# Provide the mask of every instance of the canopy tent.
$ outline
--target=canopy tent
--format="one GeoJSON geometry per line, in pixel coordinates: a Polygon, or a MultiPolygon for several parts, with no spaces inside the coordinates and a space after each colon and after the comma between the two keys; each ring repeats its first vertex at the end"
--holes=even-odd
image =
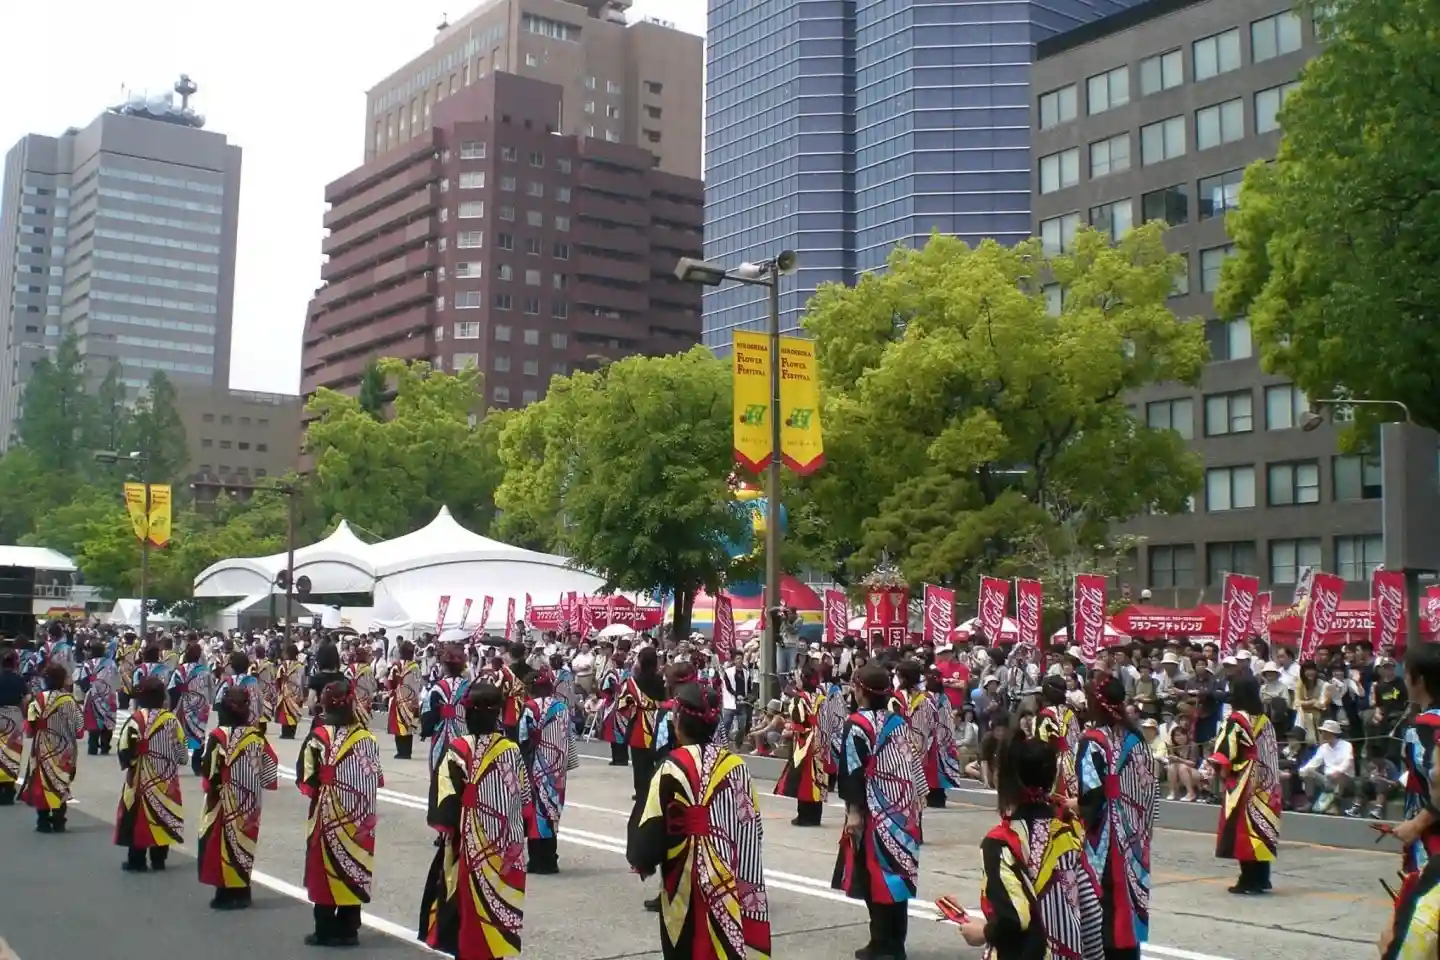
{"type": "MultiPolygon", "coordinates": [[[[981,624],[978,617],[966,621],[952,628],[949,639],[952,643],[962,643],[969,642],[973,635],[981,631],[981,624]]],[[[1009,617],[1005,617],[1002,622],[1002,628],[998,637],[992,636],[988,638],[991,643],[1013,643],[1018,640],[1019,632],[1017,622],[1009,617]]]]}
{"type": "Polygon", "coordinates": [[[65,573],[75,572],[79,568],[68,557],[52,549],[41,547],[9,545],[0,545],[0,567],[15,567],[65,573]]]}
{"type": "MultiPolygon", "coordinates": [[[[367,544],[354,534],[348,523],[342,520],[333,532],[322,541],[295,550],[295,575],[309,577],[313,594],[369,593],[373,588],[375,575],[372,553],[377,545],[367,544]]],[[[213,564],[200,573],[194,581],[193,594],[197,597],[250,597],[256,594],[283,593],[275,584],[276,576],[287,567],[288,554],[284,552],[265,557],[226,559],[213,564]]]]}
{"type": "MultiPolygon", "coordinates": [[[[268,591],[252,594],[218,612],[212,620],[214,628],[226,631],[264,628],[270,624],[272,593],[268,591]]],[[[293,617],[287,619],[285,597],[274,598],[276,616],[282,620],[307,621],[317,615],[330,619],[338,625],[339,613],[337,609],[318,604],[310,605],[294,600],[292,609],[293,617]]],[[[322,626],[327,625],[322,618],[322,626]]]]}
{"type": "MultiPolygon", "coordinates": [[[[1106,621],[1102,639],[1102,646],[1107,647],[1125,645],[1131,642],[1131,637],[1117,629],[1113,623],[1106,621]]],[[[1073,631],[1068,637],[1066,627],[1062,626],[1051,635],[1049,645],[1052,650],[1063,650],[1073,642],[1073,631]]]]}
{"type": "MultiPolygon", "coordinates": [[[[113,609],[103,616],[103,621],[108,624],[122,625],[138,627],[140,623],[141,600],[134,598],[117,599],[113,609]]],[[[172,624],[181,622],[181,618],[173,616],[163,611],[153,611],[146,616],[147,625],[172,624]]]]}

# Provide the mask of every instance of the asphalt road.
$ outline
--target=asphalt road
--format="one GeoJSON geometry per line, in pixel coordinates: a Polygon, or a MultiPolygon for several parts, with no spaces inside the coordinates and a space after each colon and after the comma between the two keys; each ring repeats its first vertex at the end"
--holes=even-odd
{"type": "MultiPolygon", "coordinates": [[[[114,759],[82,757],[71,831],[59,837],[34,834],[32,812],[22,807],[0,809],[0,934],[23,960],[66,960],[92,956],[115,960],[200,956],[213,960],[316,956],[300,944],[311,923],[301,884],[305,801],[288,780],[265,799],[255,907],[249,912],[216,914],[205,908],[210,892],[194,877],[193,826],[198,820],[198,782],[187,774],[183,779],[190,844],[172,856],[170,871],[130,877],[119,870],[122,852],[110,844],[110,824],[122,777],[114,759]]],[[[1162,827],[1155,838],[1151,960],[1352,960],[1370,956],[1388,905],[1375,878],[1394,875],[1399,853],[1286,842],[1275,870],[1276,893],[1266,898],[1235,898],[1224,891],[1234,878],[1233,864],[1214,860],[1211,835],[1162,827]]],[[[561,831],[561,875],[531,878],[526,905],[524,956],[541,960],[659,960],[657,919],[640,907],[652,889],[629,873],[622,856],[631,792],[630,770],[612,769],[602,759],[586,759],[573,775],[561,831]]],[[[822,829],[794,828],[792,802],[766,796],[765,856],[777,960],[828,960],[847,956],[865,941],[864,908],[829,889],[841,813],[832,801],[822,829]]],[[[423,813],[426,776],[424,760],[387,762],[378,833],[377,883],[358,955],[406,958],[434,955],[412,942],[422,883],[434,851],[423,813]]],[[[967,960],[979,957],[948,924],[934,923],[933,897],[950,892],[972,907],[979,903],[978,842],[994,821],[992,797],[957,794],[948,810],[927,812],[920,895],[912,907],[909,954],[913,960],[967,960]]],[[[761,759],[752,767],[762,792],[773,785],[774,764],[761,759]]],[[[298,743],[278,742],[282,763],[292,764],[298,743]]]]}

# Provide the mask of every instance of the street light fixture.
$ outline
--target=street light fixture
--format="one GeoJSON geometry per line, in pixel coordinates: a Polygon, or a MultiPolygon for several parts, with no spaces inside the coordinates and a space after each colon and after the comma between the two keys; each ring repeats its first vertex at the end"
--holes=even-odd
{"type": "Polygon", "coordinates": [[[148,640],[148,572],[150,545],[148,525],[151,509],[151,488],[149,474],[149,459],[142,451],[134,451],[126,455],[116,451],[100,450],[93,453],[95,461],[102,464],[131,463],[138,465],[141,483],[144,489],[144,512],[146,519],[146,530],[141,539],[141,564],[139,590],[140,610],[139,633],[142,645],[148,640]]]}
{"type": "Polygon", "coordinates": [[[1311,401],[1310,408],[1301,418],[1301,429],[1305,432],[1312,432],[1320,427],[1325,421],[1319,411],[1327,407],[1344,406],[1391,406],[1402,410],[1405,423],[1414,423],[1409,407],[1404,402],[1393,400],[1349,399],[1337,398],[1323,398],[1311,401]]]}
{"type": "Polygon", "coordinates": [[[287,498],[287,564],[274,585],[285,587],[285,611],[286,625],[285,638],[287,643],[293,642],[293,596],[297,586],[301,587],[301,596],[309,594],[308,579],[304,577],[297,578],[305,583],[298,584],[294,575],[296,542],[296,504],[300,490],[297,484],[276,479],[270,483],[257,485],[205,482],[192,483],[193,488],[216,486],[229,490],[253,492],[264,491],[279,493],[287,498]]]}
{"type": "Polygon", "coordinates": [[[784,250],[774,258],[756,263],[744,263],[732,269],[702,259],[680,258],[674,273],[680,281],[716,287],[728,280],[746,285],[763,287],[767,290],[769,307],[770,395],[770,418],[772,453],[766,479],[767,519],[765,535],[766,564],[765,593],[767,600],[766,625],[761,644],[760,701],[766,704],[772,699],[776,684],[776,653],[782,616],[780,550],[782,539],[780,510],[781,424],[779,341],[780,337],[779,277],[793,275],[798,268],[798,257],[794,251],[784,250]]]}

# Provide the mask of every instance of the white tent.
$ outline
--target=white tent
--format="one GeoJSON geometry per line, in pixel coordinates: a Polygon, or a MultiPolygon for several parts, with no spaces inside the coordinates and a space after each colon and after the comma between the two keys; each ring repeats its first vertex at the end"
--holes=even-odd
{"type": "MultiPolygon", "coordinates": [[[[359,539],[344,520],[325,540],[295,550],[295,575],[309,577],[313,594],[368,593],[374,588],[375,571],[372,556],[375,547],[359,539]]],[[[198,597],[250,597],[256,594],[282,591],[274,586],[276,577],[287,565],[287,552],[255,558],[233,558],[217,562],[200,573],[194,581],[193,594],[198,597]]]]}
{"type": "MultiPolygon", "coordinates": [[[[220,611],[213,619],[215,629],[224,630],[258,628],[269,625],[270,620],[272,594],[268,591],[252,594],[220,611]]],[[[324,616],[333,609],[317,604],[312,606],[295,599],[293,609],[295,622],[307,624],[314,615],[324,616]]],[[[281,620],[285,620],[285,599],[282,595],[275,600],[275,613],[281,620]]],[[[333,617],[338,623],[338,612],[333,617]]]]}
{"type": "MultiPolygon", "coordinates": [[[[124,598],[116,601],[113,609],[103,616],[104,623],[138,627],[140,623],[141,600],[134,598],[124,598]]],[[[149,614],[146,619],[148,625],[168,624],[181,622],[179,618],[170,615],[163,611],[156,611],[149,614]]]]}

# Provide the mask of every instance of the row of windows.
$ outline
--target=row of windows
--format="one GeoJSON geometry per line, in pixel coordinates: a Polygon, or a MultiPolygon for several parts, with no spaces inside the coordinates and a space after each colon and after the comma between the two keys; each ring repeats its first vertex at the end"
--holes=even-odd
{"type": "MultiPolygon", "coordinates": [[[[1285,11],[1250,23],[1251,57],[1257,63],[1300,50],[1303,40],[1300,18],[1293,12],[1285,11]]],[[[1233,28],[1195,41],[1191,45],[1192,80],[1199,82],[1240,68],[1243,64],[1240,28],[1233,28]]],[[[1131,76],[1128,64],[1086,78],[1086,113],[1093,115],[1127,104],[1131,99],[1131,76]]],[[[1145,59],[1138,64],[1140,96],[1146,96],[1179,86],[1184,82],[1182,50],[1177,48],[1145,59]]],[[[1079,114],[1079,85],[1073,83],[1040,95],[1038,104],[1040,128],[1047,129],[1075,119],[1079,114]]]]}
{"type": "Polygon", "coordinates": [[[37,186],[33,184],[24,184],[22,188],[22,194],[30,196],[54,196],[58,198],[68,198],[70,194],[70,189],[65,187],[58,187],[54,188],[37,186]]]}
{"type": "Polygon", "coordinates": [[[214,314],[218,313],[216,305],[172,300],[160,297],[147,297],[93,289],[88,295],[91,300],[102,300],[157,307],[195,313],[214,314]]]}
{"type": "MultiPolygon", "coordinates": [[[[154,235],[112,230],[97,227],[93,232],[95,239],[108,239],[163,247],[171,249],[181,249],[194,252],[219,255],[221,249],[217,245],[154,235]]],[[[85,238],[81,237],[77,242],[85,238]]]]}
{"type": "Polygon", "coordinates": [[[213,375],[213,366],[208,364],[190,364],[149,358],[125,357],[121,362],[126,366],[137,367],[145,369],[160,370],[171,372],[186,373],[209,376],[213,375]]]}
{"type": "Polygon", "coordinates": [[[90,254],[93,260],[106,260],[192,272],[218,275],[219,269],[218,264],[178,260],[171,258],[149,256],[102,249],[96,249],[90,254]]]}
{"type": "Polygon", "coordinates": [[[203,223],[187,220],[158,217],[106,208],[97,212],[95,216],[109,220],[119,220],[180,229],[210,235],[218,236],[223,232],[219,225],[203,223]]]}
{"type": "MultiPolygon", "coordinates": [[[[1321,465],[1318,459],[1269,464],[1264,467],[1264,503],[1271,508],[1321,503],[1321,465]]],[[[1208,513],[1255,508],[1260,501],[1255,464],[1209,468],[1205,473],[1205,508],[1208,513]]],[[[1332,501],[1339,502],[1380,499],[1382,494],[1382,473],[1378,458],[1355,455],[1344,455],[1331,458],[1332,501]]]]}
{"type": "Polygon", "coordinates": [[[102,187],[97,192],[99,196],[108,198],[139,202],[189,211],[221,215],[224,209],[218,205],[191,201],[145,193],[111,189],[102,187]]]}
{"type": "MultiPolygon", "coordinates": [[[[459,190],[482,189],[486,187],[486,171],[472,171],[460,174],[457,182],[459,190]]],[[[525,192],[527,196],[541,198],[545,196],[545,183],[538,181],[526,181],[525,192]]],[[[503,192],[517,192],[517,177],[510,175],[500,177],[499,186],[503,192]]],[[[570,186],[560,185],[555,188],[555,199],[561,203],[569,203],[571,198],[571,190],[570,186]]],[[[447,177],[440,182],[441,192],[448,192],[450,182],[447,177]]],[[[473,201],[473,203],[483,203],[483,201],[473,201]]],[[[462,202],[462,208],[468,205],[462,202]]]]}
{"type": "MultiPolygon", "coordinates": [[[[1201,428],[1205,437],[1227,436],[1252,433],[1255,429],[1254,394],[1251,389],[1207,394],[1202,399],[1203,423],[1201,428]]],[[[1304,393],[1291,383],[1265,387],[1263,392],[1265,431],[1294,429],[1302,426],[1310,405],[1304,393]]],[[[1196,439],[1196,407],[1194,399],[1189,396],[1153,401],[1146,404],[1146,422],[1152,428],[1173,430],[1186,440],[1196,439]]],[[[1248,341],[1248,322],[1245,335],[1248,341]]]]}
{"type": "MultiPolygon", "coordinates": [[[[457,310],[479,309],[485,306],[485,297],[481,291],[460,291],[455,294],[454,307],[457,310]]],[[[492,295],[490,303],[494,310],[511,310],[514,306],[514,299],[509,292],[500,292],[492,295]]],[[[522,298],[522,309],[526,315],[541,315],[541,299],[537,296],[527,296],[522,298]]],[[[557,319],[566,319],[568,315],[568,301],[558,300],[550,303],[550,317],[557,319]]],[[[436,299],[437,311],[445,311],[445,299],[442,295],[436,299]]]]}
{"type": "MultiPolygon", "coordinates": [[[[456,209],[456,219],[483,219],[485,215],[485,201],[481,200],[461,202],[456,209]]],[[[512,222],[516,221],[516,207],[508,204],[498,204],[497,209],[497,216],[501,221],[512,222]]],[[[527,210],[525,220],[531,226],[540,227],[544,226],[544,215],[542,211],[527,210]]],[[[555,215],[553,223],[556,230],[567,233],[571,227],[571,218],[567,215],[555,215]]],[[[440,218],[442,222],[448,221],[448,209],[442,208],[440,212],[440,218]]]]}
{"type": "Polygon", "coordinates": [[[127,273],[96,270],[89,274],[95,278],[122,282],[202,293],[218,294],[217,285],[177,280],[149,275],[139,275],[127,273]]]}
{"type": "MultiPolygon", "coordinates": [[[[459,150],[459,160],[482,160],[488,157],[488,146],[486,141],[462,141],[459,150]]],[[[519,152],[515,146],[501,146],[501,160],[505,162],[518,162],[519,152]]],[[[539,169],[545,166],[544,154],[540,151],[528,151],[528,166],[539,169]]],[[[555,164],[558,172],[568,174],[572,172],[572,159],[567,157],[556,157],[555,164]]],[[[449,151],[445,151],[442,159],[449,160],[449,151]]],[[[480,186],[484,185],[482,172],[480,186]]]]}
{"type": "MultiPolygon", "coordinates": [[[[231,449],[232,445],[242,451],[251,450],[251,443],[247,441],[232,442],[231,440],[226,439],[218,441],[219,448],[223,450],[231,449]]],[[[212,438],[201,438],[201,448],[211,448],[215,446],[216,441],[212,438]]],[[[255,452],[268,452],[268,443],[254,443],[255,452]]]]}
{"type": "MultiPolygon", "coordinates": [[[[120,314],[106,311],[91,311],[88,315],[92,320],[161,329],[210,334],[214,334],[217,328],[212,324],[120,314]]],[[[77,320],[84,319],[83,313],[77,320]]]]}
{"type": "MultiPolygon", "coordinates": [[[[505,386],[494,386],[492,390],[492,402],[502,405],[510,404],[511,400],[511,390],[505,386]]],[[[524,389],[522,393],[522,403],[527,404],[538,401],[538,391],[534,389],[524,389]]]]}
{"type": "Polygon", "coordinates": [[[100,176],[107,178],[114,178],[181,189],[218,196],[224,196],[224,187],[220,185],[180,179],[145,173],[102,165],[99,169],[100,176]]]}
{"type": "MultiPolygon", "coordinates": [[[[240,427],[247,428],[252,425],[252,418],[248,416],[239,416],[238,421],[240,427]]],[[[224,414],[220,416],[220,425],[231,425],[236,419],[230,414],[224,414]]],[[[264,417],[255,419],[255,425],[264,428],[270,426],[270,420],[264,417]]],[[[217,416],[213,413],[206,413],[201,417],[204,423],[214,423],[217,416]]]]}
{"type": "Polygon", "coordinates": [[[209,344],[123,335],[119,335],[114,338],[117,343],[130,346],[212,355],[214,351],[214,346],[209,344]]]}
{"type": "MultiPolygon", "coordinates": [[[[1334,537],[1333,564],[1324,564],[1322,539],[1318,538],[1279,539],[1268,541],[1268,582],[1272,584],[1292,584],[1298,582],[1301,572],[1307,568],[1332,570],[1347,581],[1369,582],[1375,570],[1383,564],[1384,543],[1381,534],[1334,537]]],[[[1149,585],[1153,588],[1197,588],[1197,547],[1192,544],[1152,545],[1148,549],[1149,585]]],[[[1205,586],[1220,586],[1227,572],[1259,576],[1261,568],[1256,543],[1251,541],[1205,543],[1205,586]]]]}

